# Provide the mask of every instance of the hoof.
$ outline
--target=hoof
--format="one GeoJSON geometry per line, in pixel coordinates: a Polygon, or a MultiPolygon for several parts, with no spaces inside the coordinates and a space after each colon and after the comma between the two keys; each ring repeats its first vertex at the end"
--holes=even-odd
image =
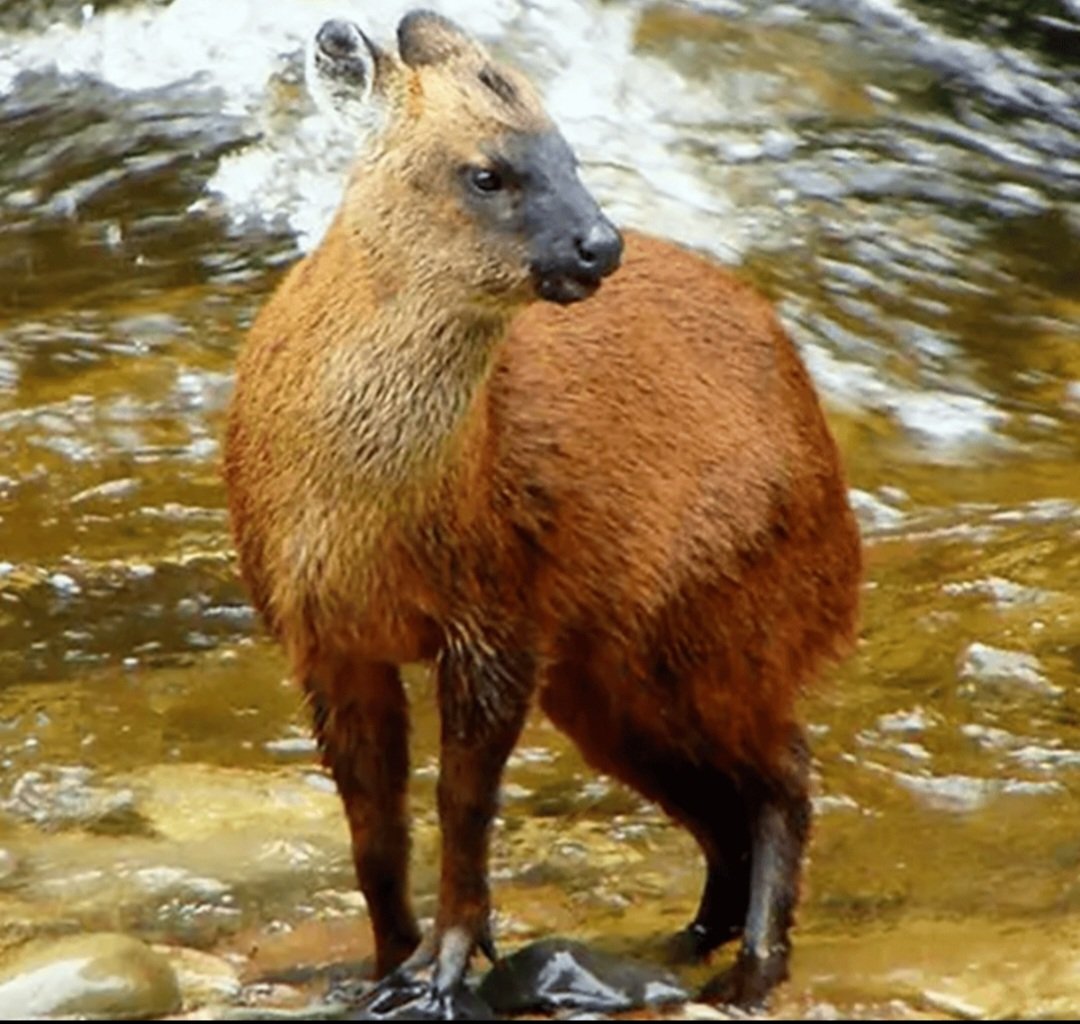
{"type": "Polygon", "coordinates": [[[716,1005],[730,1006],[743,1010],[760,1010],[764,1007],[773,989],[788,977],[788,960],[786,952],[763,959],[741,952],[734,964],[707,983],[698,996],[700,1001],[716,1005]]]}
{"type": "Polygon", "coordinates": [[[673,966],[697,964],[705,960],[711,952],[738,937],[741,929],[735,927],[724,929],[722,933],[697,923],[693,923],[666,939],[661,946],[660,954],[666,963],[673,966]]]}
{"type": "Polygon", "coordinates": [[[439,991],[430,980],[415,977],[405,972],[395,972],[379,983],[365,995],[354,1009],[340,1019],[382,1021],[407,1020],[460,1020],[489,1021],[497,1019],[490,1007],[462,983],[447,991],[439,991]]]}

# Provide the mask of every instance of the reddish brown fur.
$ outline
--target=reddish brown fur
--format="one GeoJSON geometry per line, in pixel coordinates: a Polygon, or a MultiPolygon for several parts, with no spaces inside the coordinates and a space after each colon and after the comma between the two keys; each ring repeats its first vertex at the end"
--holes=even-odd
{"type": "MultiPolygon", "coordinates": [[[[456,845],[445,847],[438,929],[463,920],[479,941],[486,935],[488,896],[482,873],[489,798],[462,810],[454,801],[491,783],[517,736],[516,708],[535,686],[546,714],[575,740],[589,761],[655,799],[696,834],[711,863],[746,859],[747,824],[726,854],[718,814],[748,814],[758,791],[806,795],[795,703],[800,690],[854,635],[861,552],[836,448],[803,365],[766,301],[731,273],[669,243],[628,232],[623,266],[593,298],[581,304],[450,308],[456,292],[411,287],[406,227],[369,260],[356,242],[366,223],[350,198],[319,249],[293,269],[259,316],[241,356],[225,454],[231,513],[245,581],[315,705],[316,725],[350,817],[361,884],[370,899],[382,973],[406,957],[419,937],[404,889],[405,699],[393,665],[449,654],[469,670],[447,676],[440,809],[456,845]],[[371,438],[358,439],[357,410],[385,406],[389,456],[366,462],[371,438]],[[440,348],[443,323],[464,321],[468,327],[440,348]]],[[[742,921],[745,892],[727,913],[742,921]]],[[[724,873],[709,878],[716,904],[724,873]]]]}
{"type": "Polygon", "coordinates": [[[545,708],[608,772],[621,773],[601,752],[612,735],[601,709],[607,704],[615,721],[634,720],[699,760],[698,743],[733,764],[770,762],[786,737],[798,688],[853,635],[859,548],[835,449],[805,370],[765,301],[728,273],[665,242],[629,234],[624,266],[589,304],[568,310],[536,305],[516,321],[493,380],[489,401],[499,442],[495,477],[506,491],[527,489],[511,516],[528,526],[545,554],[535,586],[536,616],[551,664],[580,663],[580,651],[559,636],[588,637],[595,663],[585,674],[597,681],[623,680],[595,705],[549,684],[541,693],[545,708]],[[675,692],[656,688],[658,664],[681,680],[675,692]]]}
{"type": "MultiPolygon", "coordinates": [[[[621,678],[610,713],[664,728],[678,744],[708,743],[734,762],[771,759],[794,714],[794,698],[827,655],[835,654],[853,637],[860,552],[836,451],[805,370],[767,303],[729,272],[663,241],[628,233],[624,265],[595,298],[577,307],[535,304],[514,320],[487,386],[475,398],[469,446],[455,456],[453,481],[418,521],[387,524],[377,563],[369,564],[380,607],[379,622],[340,621],[346,598],[321,621],[312,608],[296,622],[284,621],[273,601],[265,551],[309,511],[278,463],[320,418],[313,366],[326,359],[328,326],[350,322],[348,271],[334,235],[290,276],[258,320],[240,364],[228,456],[232,516],[245,575],[258,605],[293,651],[319,636],[345,653],[397,663],[430,658],[438,641],[438,622],[497,599],[506,620],[529,624],[544,664],[580,663],[579,645],[587,637],[594,664],[586,675],[621,678]],[[659,693],[649,684],[659,660],[693,677],[679,693],[659,693]]],[[[605,713],[546,681],[541,692],[545,710],[592,754],[591,734],[609,735],[605,713]]],[[[352,538],[326,533],[308,541],[331,561],[354,549],[352,538]]],[[[313,523],[314,530],[348,529],[348,518],[328,516],[313,523]]],[[[317,493],[323,468],[316,443],[308,485],[317,493]]],[[[599,767],[619,774],[597,749],[599,767]]],[[[348,574],[349,564],[321,569],[348,574]]]]}

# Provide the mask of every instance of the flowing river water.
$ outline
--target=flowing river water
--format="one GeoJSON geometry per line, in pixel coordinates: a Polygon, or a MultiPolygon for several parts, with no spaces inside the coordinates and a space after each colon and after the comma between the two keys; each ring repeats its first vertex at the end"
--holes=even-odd
{"type": "MultiPolygon", "coordinates": [[[[587,179],[615,217],[734,262],[774,299],[814,374],[845,455],[868,560],[860,649],[804,701],[814,740],[817,816],[792,972],[776,1010],[793,1015],[1075,1016],[1080,1010],[1080,7],[1076,0],[706,0],[693,6],[664,0],[446,0],[442,8],[532,75],[582,159],[587,179]]],[[[325,15],[349,14],[375,34],[390,32],[402,9],[392,3],[232,0],[86,4],[0,0],[0,949],[34,936],[103,929],[229,954],[245,978],[370,951],[336,798],[316,765],[303,709],[236,581],[219,470],[223,410],[242,333],[286,266],[316,241],[338,197],[351,143],[313,109],[303,87],[302,43],[325,15]]],[[[701,870],[691,841],[646,802],[586,769],[569,744],[536,716],[510,765],[492,862],[503,944],[559,932],[635,953],[684,922],[696,903],[701,870]]],[[[414,672],[416,885],[421,912],[432,912],[437,848],[433,799],[436,725],[429,681],[414,672]]]]}

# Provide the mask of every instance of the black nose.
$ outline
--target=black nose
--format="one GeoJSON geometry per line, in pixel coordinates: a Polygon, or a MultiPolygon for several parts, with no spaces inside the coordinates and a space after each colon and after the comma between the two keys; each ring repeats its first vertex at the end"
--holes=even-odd
{"type": "Polygon", "coordinates": [[[618,268],[623,248],[623,242],[620,234],[605,218],[593,222],[587,232],[574,238],[575,249],[580,268],[584,274],[598,278],[608,275],[618,268]]]}

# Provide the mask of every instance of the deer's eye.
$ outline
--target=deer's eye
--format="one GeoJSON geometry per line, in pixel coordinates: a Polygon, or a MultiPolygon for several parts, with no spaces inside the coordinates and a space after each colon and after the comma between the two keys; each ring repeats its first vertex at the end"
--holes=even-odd
{"type": "Polygon", "coordinates": [[[496,170],[485,167],[474,167],[469,169],[468,176],[468,181],[473,190],[482,195],[490,195],[501,191],[505,186],[504,177],[496,170]]]}

